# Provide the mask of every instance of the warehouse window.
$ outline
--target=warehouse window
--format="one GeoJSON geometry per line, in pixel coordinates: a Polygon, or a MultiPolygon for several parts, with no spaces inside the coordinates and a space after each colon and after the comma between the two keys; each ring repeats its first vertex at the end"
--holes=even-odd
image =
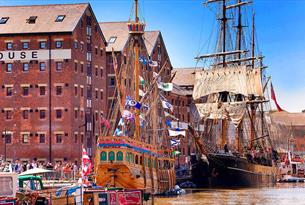
{"type": "Polygon", "coordinates": [[[29,110],[24,110],[23,109],[22,114],[23,119],[29,119],[29,110]]]}
{"type": "Polygon", "coordinates": [[[40,62],[39,65],[39,70],[41,71],[45,71],[46,69],[46,63],[44,62],[40,62]]]}
{"type": "Polygon", "coordinates": [[[30,16],[29,19],[26,20],[27,23],[31,24],[35,24],[37,17],[38,16],[30,16]]]}
{"type": "Polygon", "coordinates": [[[8,63],[6,67],[7,67],[6,72],[11,73],[12,71],[12,63],[8,63]]]}
{"type": "Polygon", "coordinates": [[[24,96],[28,96],[29,94],[29,87],[27,86],[23,86],[22,89],[22,95],[24,96]]]}
{"type": "Polygon", "coordinates": [[[24,133],[23,135],[22,133],[22,143],[26,144],[29,143],[29,134],[28,133],[24,133]]]}
{"type": "Polygon", "coordinates": [[[22,48],[24,49],[28,49],[29,47],[29,42],[22,42],[22,48]]]}
{"type": "Polygon", "coordinates": [[[6,96],[12,96],[13,92],[13,88],[11,87],[6,87],[6,96]]]}
{"type": "Polygon", "coordinates": [[[108,43],[115,43],[115,42],[117,38],[116,36],[112,36],[111,38],[110,36],[108,43]]]}
{"type": "Polygon", "coordinates": [[[40,42],[39,43],[39,48],[41,49],[45,49],[46,47],[46,41],[42,41],[40,42]]]}
{"type": "Polygon", "coordinates": [[[6,115],[6,119],[8,120],[12,119],[12,110],[7,110],[5,111],[6,115]]]}
{"type": "Polygon", "coordinates": [[[8,22],[9,17],[2,17],[0,20],[0,24],[6,24],[7,20],[8,22]]]}
{"type": "Polygon", "coordinates": [[[46,138],[44,133],[40,133],[42,134],[39,134],[39,143],[45,143],[46,142],[46,138]]]}
{"type": "Polygon", "coordinates": [[[29,70],[29,63],[23,63],[23,72],[28,72],[29,70]]]}
{"type": "Polygon", "coordinates": [[[62,143],[63,139],[62,138],[62,134],[56,134],[56,143],[62,143]]]}
{"type": "Polygon", "coordinates": [[[61,119],[62,117],[62,110],[61,109],[57,109],[55,110],[56,114],[56,119],[61,119]]]}
{"type": "Polygon", "coordinates": [[[55,47],[58,48],[62,48],[63,46],[63,41],[55,41],[55,47]]]}
{"type": "Polygon", "coordinates": [[[42,96],[46,95],[46,86],[39,86],[39,92],[40,96],[42,96]]]}
{"type": "Polygon", "coordinates": [[[62,69],[62,62],[56,62],[56,71],[61,71],[62,69]]]}
{"type": "Polygon", "coordinates": [[[55,21],[56,22],[62,22],[64,20],[65,16],[66,15],[58,15],[55,21]]]}
{"type": "Polygon", "coordinates": [[[62,95],[62,86],[56,86],[56,95],[62,95]]]}
{"type": "Polygon", "coordinates": [[[12,50],[13,48],[13,43],[11,42],[7,42],[6,45],[6,49],[8,50],[12,50]]]}
{"type": "Polygon", "coordinates": [[[46,110],[41,109],[40,111],[39,109],[39,115],[40,119],[45,119],[46,117],[46,110]]]}

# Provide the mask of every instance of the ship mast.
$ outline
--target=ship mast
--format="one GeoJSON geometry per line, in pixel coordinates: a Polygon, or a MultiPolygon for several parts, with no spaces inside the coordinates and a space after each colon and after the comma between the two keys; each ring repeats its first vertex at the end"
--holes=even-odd
{"type": "MultiPolygon", "coordinates": [[[[134,41],[134,54],[135,58],[134,63],[134,83],[135,101],[139,102],[140,101],[139,90],[139,58],[140,42],[141,38],[144,33],[145,24],[140,22],[139,20],[138,11],[138,0],[135,0],[135,21],[133,22],[128,23],[129,33],[134,41]]],[[[135,113],[135,139],[140,139],[140,110],[136,108],[135,113]]]]}

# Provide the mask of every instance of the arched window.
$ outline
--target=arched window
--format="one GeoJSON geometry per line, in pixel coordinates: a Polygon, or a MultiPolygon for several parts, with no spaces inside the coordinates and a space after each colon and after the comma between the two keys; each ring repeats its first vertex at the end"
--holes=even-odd
{"type": "Polygon", "coordinates": [[[135,157],[135,163],[138,164],[139,164],[139,159],[137,154],[135,157]]]}
{"type": "Polygon", "coordinates": [[[148,167],[151,167],[151,159],[148,159],[148,167]]]}
{"type": "Polygon", "coordinates": [[[128,152],[126,152],[126,161],[129,162],[130,162],[130,156],[128,152]]]}
{"type": "Polygon", "coordinates": [[[131,153],[130,155],[130,159],[131,163],[134,163],[134,154],[131,153]]]}
{"type": "Polygon", "coordinates": [[[144,166],[147,166],[147,158],[144,157],[144,166]]]}
{"type": "Polygon", "coordinates": [[[119,161],[123,161],[123,154],[120,150],[119,152],[118,150],[116,160],[119,161]]]}
{"type": "Polygon", "coordinates": [[[143,165],[143,156],[140,156],[140,164],[143,165]]]}
{"type": "Polygon", "coordinates": [[[107,161],[107,153],[104,151],[103,150],[100,154],[100,161],[107,161]]]}
{"type": "Polygon", "coordinates": [[[115,155],[113,151],[110,151],[108,154],[108,161],[114,161],[115,159],[115,155]]]}

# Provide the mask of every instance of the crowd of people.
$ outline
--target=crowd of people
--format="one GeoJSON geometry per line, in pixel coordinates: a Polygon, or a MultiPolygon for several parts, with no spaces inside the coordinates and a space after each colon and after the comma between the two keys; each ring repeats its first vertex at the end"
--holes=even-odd
{"type": "Polygon", "coordinates": [[[71,180],[71,179],[75,180],[79,178],[80,174],[80,168],[77,164],[77,162],[62,161],[54,162],[56,163],[44,162],[39,162],[35,159],[31,162],[23,162],[19,160],[16,160],[12,162],[4,161],[2,156],[1,158],[0,156],[0,172],[15,172],[19,174],[28,170],[36,168],[46,169],[52,171],[44,176],[48,179],[61,180],[71,180]]]}

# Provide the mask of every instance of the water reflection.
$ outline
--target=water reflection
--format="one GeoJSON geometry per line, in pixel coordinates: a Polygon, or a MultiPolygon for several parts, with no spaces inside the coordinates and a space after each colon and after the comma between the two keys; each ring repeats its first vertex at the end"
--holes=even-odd
{"type": "Polygon", "coordinates": [[[168,198],[155,198],[155,205],[206,205],[204,204],[215,205],[268,205],[305,205],[305,183],[298,183],[296,184],[278,184],[273,187],[256,188],[246,189],[218,189],[188,190],[188,194],[181,196],[174,197],[168,198]]]}

